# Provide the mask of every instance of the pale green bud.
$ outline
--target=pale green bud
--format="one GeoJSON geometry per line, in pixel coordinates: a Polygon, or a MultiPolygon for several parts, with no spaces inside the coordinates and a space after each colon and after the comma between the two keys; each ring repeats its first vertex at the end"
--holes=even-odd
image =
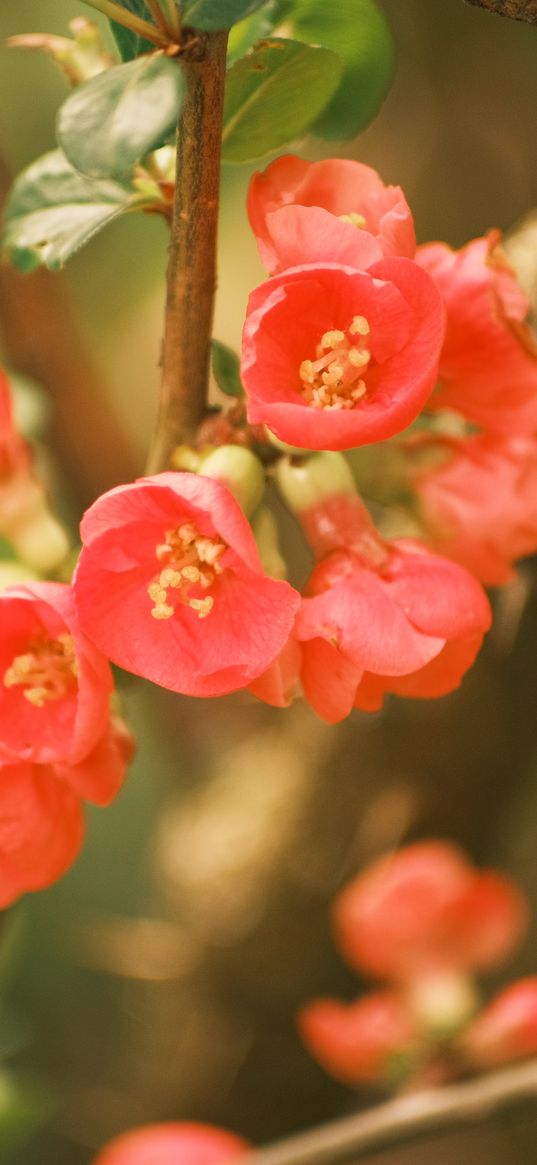
{"type": "Polygon", "coordinates": [[[199,471],[202,475],[218,480],[229,489],[247,516],[252,515],[259,505],[263,496],[265,487],[265,477],[263,467],[260,461],[250,450],[238,445],[223,445],[214,450],[202,461],[199,471]]]}
{"type": "Polygon", "coordinates": [[[291,509],[298,513],[318,505],[331,496],[345,494],[356,494],[353,476],[345,458],[339,452],[318,452],[297,463],[283,458],[276,466],[275,475],[278,486],[285,500],[291,509]]]}

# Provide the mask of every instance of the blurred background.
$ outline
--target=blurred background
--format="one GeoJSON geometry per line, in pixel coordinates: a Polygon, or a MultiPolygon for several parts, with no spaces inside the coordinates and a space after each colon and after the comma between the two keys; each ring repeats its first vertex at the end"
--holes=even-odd
{"type": "MultiPolygon", "coordinates": [[[[354,1094],[330,1081],[302,1049],[294,1030],[294,1010],[313,996],[332,993],[351,998],[359,986],[337,957],[329,936],[328,905],[340,886],[382,850],[421,836],[449,837],[461,843],[476,862],[505,868],[537,904],[537,733],[537,597],[535,564],[526,563],[518,582],[497,596],[495,628],[460,693],[432,703],[394,702],[379,716],[354,715],[338,729],[325,727],[301,703],[281,714],[240,695],[199,704],[126,677],[120,679],[126,713],[140,746],[124,791],[109,810],[88,812],[88,840],[80,862],[59,885],[18,905],[0,923],[0,1102],[6,1114],[0,1157],[10,1165],[87,1165],[100,1144],[130,1125],[183,1117],[221,1123],[260,1143],[374,1102],[375,1095],[354,1094]]],[[[378,118],[362,137],[330,152],[358,158],[404,189],[413,210],[420,242],[440,237],[457,246],[494,225],[507,230],[536,206],[537,28],[493,16],[456,0],[381,0],[398,45],[398,77],[378,118]]],[[[0,337],[0,352],[13,370],[42,378],[50,395],[49,460],[64,513],[74,521],[98,492],[141,471],[155,410],[166,251],[164,222],[144,216],[123,219],[104,232],[71,262],[64,276],[41,280],[51,314],[43,316],[28,282],[0,273],[0,315],[11,322],[0,337]],[[60,317],[64,340],[58,373],[47,360],[48,344],[60,317]]],[[[54,145],[54,116],[65,91],[62,78],[44,57],[0,47],[0,177],[2,182],[54,145]]],[[[367,1158],[371,1165],[448,1165],[530,1165],[537,1118],[526,1109],[480,1127],[367,1158]]],[[[238,346],[248,292],[263,277],[245,215],[248,168],[225,168],[215,335],[238,346]]],[[[2,0],[0,38],[26,31],[66,32],[69,18],[90,12],[76,0],[2,0]]],[[[536,972],[537,921],[515,964],[484,984],[486,995],[514,976],[536,972]]],[[[298,583],[306,570],[289,520],[286,548],[298,583]]],[[[319,145],[305,142],[297,148],[307,157],[320,156],[319,145]]]]}

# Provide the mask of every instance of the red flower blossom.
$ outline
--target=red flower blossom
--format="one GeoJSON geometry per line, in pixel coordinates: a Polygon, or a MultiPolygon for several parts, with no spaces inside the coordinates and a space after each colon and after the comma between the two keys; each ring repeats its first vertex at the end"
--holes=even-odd
{"type": "Polygon", "coordinates": [[[375,863],[343,890],[335,902],[333,917],[337,942],[348,961],[360,970],[382,979],[405,981],[493,966],[513,949],[525,929],[527,915],[525,902],[517,887],[507,878],[493,871],[477,872],[469,865],[460,851],[449,843],[429,841],[411,845],[375,863]]]}
{"type": "Polygon", "coordinates": [[[249,396],[248,421],[266,424],[281,440],[302,448],[338,450],[388,438],[408,426],[423,408],[436,379],[443,328],[442,303],[433,282],[412,260],[391,257],[374,263],[366,272],[334,263],[297,267],[266,281],[251,294],[244,331],[242,375],[249,396]]]}
{"type": "Polygon", "coordinates": [[[376,563],[350,551],[337,551],[322,560],[312,573],[294,630],[304,649],[301,677],[305,698],[322,718],[333,724],[347,715],[353,706],[369,711],[380,709],[386,692],[418,699],[442,696],[456,688],[473,662],[490,623],[490,607],[481,586],[461,567],[430,553],[418,544],[403,540],[385,545],[384,559],[376,563]]]}
{"type": "Polygon", "coordinates": [[[220,1165],[245,1155],[250,1147],[243,1139],[229,1132],[207,1125],[190,1122],[170,1122],[145,1126],[121,1135],[109,1143],[93,1161],[93,1165],[179,1165],[220,1165]]]}
{"type": "Polygon", "coordinates": [[[111,717],[102,737],[89,754],[77,764],[38,764],[27,761],[0,760],[0,910],[26,892],[41,889],[53,883],[71,866],[79,851],[84,832],[81,798],[102,806],[109,804],[120,788],[124,778],[127,765],[133,754],[133,739],[125,725],[118,717],[111,717]]]}
{"type": "Polygon", "coordinates": [[[457,253],[441,242],[418,249],[417,260],[434,278],[443,296],[446,309],[446,336],[440,359],[438,388],[429,402],[429,407],[454,409],[478,425],[495,433],[509,435],[531,435],[537,428],[537,346],[525,321],[529,310],[529,302],[498,246],[499,233],[492,231],[488,237],[476,239],[457,253]]]}
{"type": "MultiPolygon", "coordinates": [[[[411,482],[418,495],[421,516],[429,541],[439,552],[460,563],[486,585],[501,585],[513,578],[513,562],[537,550],[537,439],[521,437],[499,438],[487,433],[466,439],[432,438],[419,442],[415,448],[417,456],[438,453],[440,461],[431,468],[411,473],[411,482]]],[[[409,452],[412,458],[413,449],[410,445],[409,452]]]]}
{"type": "Polygon", "coordinates": [[[263,572],[249,523],[229,491],[217,481],[192,474],[171,472],[114,489],[99,499],[84,516],[81,529],[84,546],[73,584],[82,627],[104,653],[118,665],[170,689],[192,695],[216,696],[245,686],[269,667],[287,641],[300,597],[287,583],[268,578],[263,572]]]}
{"type": "MultiPolygon", "coordinates": [[[[349,226],[356,236],[370,235],[377,239],[382,254],[414,257],[416,244],[412,215],[400,187],[385,186],[375,170],[353,160],[333,159],[311,163],[289,154],[273,161],[263,173],[259,172],[253,176],[248,197],[248,212],[251,226],[257,238],[261,259],[271,274],[292,265],[282,247],[282,232],[287,231],[286,222],[304,223],[304,249],[296,264],[318,261],[322,256],[315,251],[318,246],[318,231],[323,231],[323,221],[328,228],[330,215],[350,238],[349,226]],[[288,217],[287,212],[290,207],[308,211],[304,216],[288,217]]],[[[343,261],[333,254],[332,260],[343,261]]]]}
{"type": "Polygon", "coordinates": [[[330,999],[317,999],[302,1009],[297,1018],[300,1033],[309,1051],[330,1074],[346,1083],[353,1084],[365,1081],[387,1082],[396,1069],[401,1057],[410,1058],[416,1048],[418,1033],[417,1026],[405,1001],[397,995],[386,991],[371,993],[350,1004],[346,1004],[330,999]]]}
{"type": "Polygon", "coordinates": [[[50,766],[19,761],[12,763],[0,762],[0,908],[5,909],[25,892],[39,890],[57,880],[73,864],[81,845],[84,832],[84,822],[79,798],[64,780],[50,766]]]}
{"type": "Polygon", "coordinates": [[[537,976],[517,981],[501,992],[475,1020],[464,1034],[463,1046],[466,1053],[476,1065],[482,1068],[488,1068],[537,1053],[537,976]]]}
{"type": "Polygon", "coordinates": [[[58,761],[73,764],[85,757],[101,737],[108,721],[112,677],[108,663],[80,631],[71,588],[60,583],[40,582],[10,587],[0,595],[0,754],[43,763],[58,761]]]}

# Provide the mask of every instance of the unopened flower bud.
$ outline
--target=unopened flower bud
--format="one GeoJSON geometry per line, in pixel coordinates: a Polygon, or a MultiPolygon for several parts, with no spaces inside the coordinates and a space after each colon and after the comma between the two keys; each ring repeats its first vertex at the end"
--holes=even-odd
{"type": "Polygon", "coordinates": [[[50,512],[39,487],[35,486],[36,493],[32,495],[32,503],[19,517],[18,521],[5,533],[11,543],[16,554],[31,570],[45,575],[55,571],[69,554],[70,545],[66,532],[61,524],[50,512]]]}
{"type": "Polygon", "coordinates": [[[409,1002],[414,1016],[420,1028],[430,1037],[442,1039],[451,1037],[465,1026],[476,1011],[478,1000],[476,989],[471,979],[465,975],[439,973],[429,975],[410,984],[409,993],[409,1002]]]}
{"type": "Polygon", "coordinates": [[[265,487],[264,471],[260,461],[249,449],[235,445],[224,445],[217,448],[202,460],[199,471],[202,475],[218,481],[227,488],[239,504],[246,516],[253,514],[261,501],[265,487]]]}
{"type": "Polygon", "coordinates": [[[356,491],[352,474],[344,456],[336,452],[321,452],[295,463],[291,460],[281,459],[276,468],[276,479],[281,492],[288,506],[295,512],[299,514],[321,504],[335,495],[348,494],[355,495],[356,491]]]}

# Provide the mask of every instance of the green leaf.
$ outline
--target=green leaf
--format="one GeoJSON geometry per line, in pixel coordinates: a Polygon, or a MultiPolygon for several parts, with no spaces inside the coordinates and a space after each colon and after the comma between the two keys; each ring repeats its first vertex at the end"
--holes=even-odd
{"type": "Polygon", "coordinates": [[[275,0],[268,0],[263,9],[242,20],[231,29],[228,41],[228,53],[227,58],[229,66],[251,49],[256,42],[265,37],[269,36],[279,18],[279,11],[275,0]]]}
{"type": "Polygon", "coordinates": [[[389,26],[373,0],[338,0],[331,4],[323,0],[301,0],[288,14],[293,33],[298,39],[324,45],[336,52],[344,62],[344,69],[340,84],[327,107],[312,128],[315,133],[327,138],[350,138],[361,132],[375,116],[391,84],[395,67],[395,49],[389,26]]]}
{"type": "Polygon", "coordinates": [[[242,161],[254,159],[285,144],[304,133],[325,107],[338,85],[342,68],[340,59],[328,49],[313,47],[294,41],[274,38],[264,41],[245,57],[236,62],[228,73],[224,108],[223,157],[225,161],[242,161]]]}
{"type": "Polygon", "coordinates": [[[58,142],[74,167],[90,177],[123,179],[130,173],[134,165],[147,154],[162,145],[174,129],[181,109],[184,84],[179,64],[160,54],[153,54],[107,70],[76,89],[60,108],[57,125],[58,142]]]}
{"type": "Polygon", "coordinates": [[[243,19],[263,4],[266,0],[184,0],[182,7],[182,18],[185,23],[197,29],[210,30],[229,28],[243,19]]]}
{"type": "Polygon", "coordinates": [[[227,395],[238,398],[245,394],[240,375],[240,363],[239,358],[235,351],[222,342],[212,339],[212,367],[215,379],[221,391],[227,395]]]}
{"type": "Polygon", "coordinates": [[[114,182],[89,180],[74,170],[61,151],[57,150],[45,155],[20,174],[13,187],[6,208],[2,244],[20,271],[28,272],[41,265],[56,270],[101,228],[129,208],[130,190],[114,182]]]}
{"type": "MultiPolygon", "coordinates": [[[[129,61],[146,52],[154,52],[155,48],[154,44],[145,40],[138,34],[111,20],[111,28],[123,61],[129,61]]],[[[151,16],[146,7],[145,0],[116,0],[122,7],[146,20],[151,20],[151,16]]]]}

